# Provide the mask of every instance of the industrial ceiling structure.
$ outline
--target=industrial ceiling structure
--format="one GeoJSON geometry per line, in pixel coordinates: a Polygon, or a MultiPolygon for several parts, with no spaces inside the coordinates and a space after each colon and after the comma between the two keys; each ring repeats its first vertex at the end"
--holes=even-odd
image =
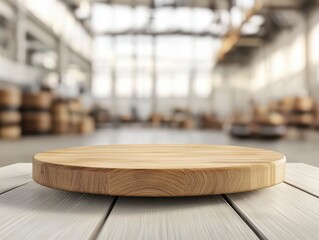
{"type": "Polygon", "coordinates": [[[219,39],[222,41],[221,48],[217,56],[218,60],[226,62],[232,60],[236,61],[242,54],[247,55],[253,48],[258,47],[265,41],[270,40],[279,31],[284,28],[289,28],[293,23],[294,14],[307,9],[318,2],[314,0],[285,0],[281,1],[269,0],[203,0],[196,1],[192,0],[90,0],[68,0],[67,2],[79,17],[87,26],[91,26],[92,34],[97,35],[119,36],[122,35],[140,35],[163,36],[177,35],[190,36],[205,36],[219,39]],[[229,54],[230,58],[226,58],[229,54]]]}

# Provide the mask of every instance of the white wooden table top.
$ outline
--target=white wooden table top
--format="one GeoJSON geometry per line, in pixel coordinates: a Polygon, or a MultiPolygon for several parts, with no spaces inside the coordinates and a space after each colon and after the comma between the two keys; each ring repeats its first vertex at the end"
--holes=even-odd
{"type": "Polygon", "coordinates": [[[287,164],[287,177],[284,183],[265,189],[250,192],[202,197],[174,198],[165,198],[113,197],[66,192],[43,187],[33,182],[31,176],[31,164],[23,163],[0,168],[0,239],[124,239],[281,239],[319,239],[319,168],[314,167],[303,164],[287,164]]]}

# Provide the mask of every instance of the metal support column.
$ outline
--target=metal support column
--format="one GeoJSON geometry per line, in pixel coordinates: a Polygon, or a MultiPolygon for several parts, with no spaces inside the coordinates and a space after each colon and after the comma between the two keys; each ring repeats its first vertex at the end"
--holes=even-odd
{"type": "Polygon", "coordinates": [[[58,47],[58,71],[59,81],[60,85],[62,82],[63,84],[64,78],[69,61],[69,49],[64,42],[60,39],[59,38],[57,49],[58,47]]]}
{"type": "Polygon", "coordinates": [[[304,73],[305,81],[307,89],[307,93],[309,96],[313,96],[315,95],[312,90],[311,77],[311,72],[310,74],[311,69],[310,52],[311,51],[310,46],[310,38],[309,40],[310,32],[311,28],[309,18],[309,14],[307,13],[303,15],[305,28],[304,37],[305,35],[305,66],[304,73]]]}
{"type": "Polygon", "coordinates": [[[114,36],[112,37],[111,38],[111,49],[113,49],[113,54],[111,68],[111,78],[112,82],[111,91],[111,99],[112,111],[114,117],[115,115],[115,121],[117,118],[117,113],[118,115],[117,106],[117,102],[116,85],[117,80],[116,75],[116,37],[114,36]]]}
{"type": "Polygon", "coordinates": [[[27,53],[26,31],[26,10],[23,3],[20,1],[18,1],[17,4],[16,24],[15,29],[15,45],[16,43],[15,52],[15,60],[21,63],[26,63],[27,53]]]}
{"type": "MultiPolygon", "coordinates": [[[[132,81],[133,89],[131,107],[131,114],[133,115],[132,117],[136,120],[138,120],[138,103],[137,92],[138,84],[137,80],[138,76],[137,77],[138,68],[137,60],[138,61],[137,53],[138,41],[137,36],[138,35],[134,34],[132,36],[132,81]]],[[[132,3],[132,12],[133,10],[132,18],[131,20],[133,24],[133,29],[136,23],[135,18],[136,20],[135,15],[135,0],[133,0],[132,3]]]]}
{"type": "MultiPolygon", "coordinates": [[[[188,107],[191,112],[192,106],[193,108],[194,92],[194,83],[196,75],[196,37],[194,34],[192,37],[192,46],[189,46],[192,48],[191,65],[189,75],[189,86],[188,103],[188,107]]],[[[193,25],[194,27],[196,23],[195,14],[194,14],[193,21],[192,20],[193,25]]],[[[194,13],[194,1],[191,1],[192,8],[193,12],[194,13]]]]}
{"type": "Polygon", "coordinates": [[[152,36],[152,84],[152,113],[156,113],[157,111],[157,84],[156,67],[156,36],[152,36]]]}

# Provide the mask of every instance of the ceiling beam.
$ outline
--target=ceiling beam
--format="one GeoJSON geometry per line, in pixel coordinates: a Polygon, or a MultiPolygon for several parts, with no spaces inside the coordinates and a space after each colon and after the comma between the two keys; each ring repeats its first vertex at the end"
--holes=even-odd
{"type": "Polygon", "coordinates": [[[236,46],[241,47],[259,47],[263,44],[263,40],[261,38],[257,37],[241,37],[237,43],[236,46]]]}
{"type": "Polygon", "coordinates": [[[234,29],[232,29],[228,32],[227,37],[225,37],[222,43],[222,46],[218,54],[218,61],[222,61],[226,56],[228,53],[232,51],[235,46],[236,48],[236,46],[240,39],[241,35],[241,31],[244,24],[257,12],[262,8],[262,5],[258,4],[256,4],[252,9],[247,12],[244,20],[238,28],[234,29]]]}
{"type": "Polygon", "coordinates": [[[178,30],[166,31],[148,31],[144,29],[140,30],[135,30],[115,31],[111,31],[97,32],[93,33],[97,36],[105,35],[112,36],[131,35],[141,35],[160,36],[178,35],[189,36],[199,36],[197,37],[209,36],[213,38],[222,38],[223,36],[224,35],[215,34],[208,31],[199,32],[185,31],[178,30]]]}
{"type": "MultiPolygon", "coordinates": [[[[211,1],[208,1],[203,4],[203,1],[195,1],[194,0],[195,4],[191,4],[190,1],[176,1],[172,3],[170,3],[156,4],[156,8],[170,8],[187,7],[191,7],[206,8],[212,10],[216,9],[215,8],[215,3],[211,1]]],[[[91,0],[91,3],[98,3],[110,5],[118,5],[131,6],[132,3],[131,0],[126,0],[128,1],[122,0],[112,0],[114,1],[106,0],[91,0]]],[[[148,6],[152,5],[152,0],[148,0],[150,1],[135,1],[135,6],[148,6]]]]}

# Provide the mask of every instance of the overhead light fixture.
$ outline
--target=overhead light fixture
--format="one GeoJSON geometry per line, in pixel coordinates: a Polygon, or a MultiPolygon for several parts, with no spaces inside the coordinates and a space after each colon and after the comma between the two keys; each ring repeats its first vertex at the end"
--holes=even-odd
{"type": "Polygon", "coordinates": [[[250,22],[248,22],[244,24],[241,29],[241,33],[245,35],[253,35],[258,33],[260,29],[260,27],[249,23],[250,22]]]}
{"type": "Polygon", "coordinates": [[[230,11],[231,24],[233,28],[237,28],[238,27],[242,24],[243,20],[243,14],[242,10],[238,7],[232,7],[230,11]]]}
{"type": "Polygon", "coordinates": [[[262,26],[260,25],[264,24],[265,21],[265,17],[261,15],[252,15],[254,16],[250,17],[249,22],[250,23],[257,26],[262,26]]]}

